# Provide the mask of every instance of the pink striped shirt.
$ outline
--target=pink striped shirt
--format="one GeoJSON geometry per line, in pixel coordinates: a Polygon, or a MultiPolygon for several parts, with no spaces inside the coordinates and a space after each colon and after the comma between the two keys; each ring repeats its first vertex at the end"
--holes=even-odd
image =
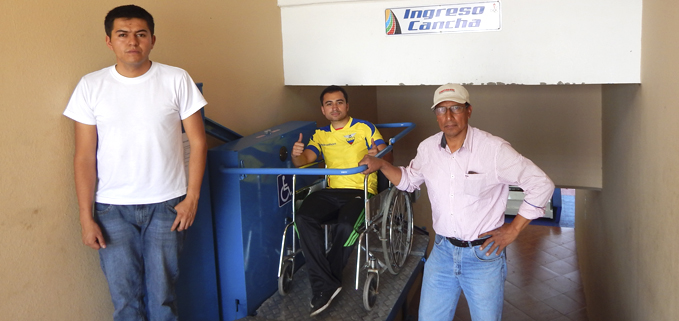
{"type": "Polygon", "coordinates": [[[544,206],[551,197],[554,189],[554,184],[545,173],[532,162],[518,153],[505,140],[473,127],[469,126],[465,140],[461,148],[451,154],[442,131],[426,139],[419,145],[416,156],[407,167],[401,167],[402,179],[396,188],[411,192],[419,187],[423,182],[427,185],[428,194],[432,208],[433,228],[437,234],[469,241],[477,239],[479,235],[503,225],[509,185],[517,185],[525,191],[525,200],[519,209],[519,214],[529,220],[544,216],[544,206]]]}

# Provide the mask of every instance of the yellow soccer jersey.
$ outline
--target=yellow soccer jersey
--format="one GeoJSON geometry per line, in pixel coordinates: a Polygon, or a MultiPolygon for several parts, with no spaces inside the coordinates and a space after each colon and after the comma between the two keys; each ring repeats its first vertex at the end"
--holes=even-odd
{"type": "MultiPolygon", "coordinates": [[[[372,123],[362,120],[350,118],[344,128],[337,130],[330,125],[317,129],[306,147],[316,153],[318,159],[323,158],[328,168],[336,169],[357,167],[359,161],[368,153],[372,138],[377,146],[385,143],[381,135],[375,126],[372,123]]],[[[364,186],[364,175],[360,173],[351,175],[329,175],[327,184],[329,188],[346,188],[363,190],[364,186]]],[[[371,173],[369,179],[369,193],[377,195],[377,178],[376,173],[371,173]]]]}

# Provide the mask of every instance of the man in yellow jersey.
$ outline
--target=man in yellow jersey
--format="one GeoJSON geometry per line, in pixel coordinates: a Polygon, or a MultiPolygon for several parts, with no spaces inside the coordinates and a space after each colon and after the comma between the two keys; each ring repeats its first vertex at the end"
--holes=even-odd
{"type": "MultiPolygon", "coordinates": [[[[300,236],[300,242],[305,258],[313,295],[311,302],[311,316],[315,316],[327,308],[340,291],[342,283],[342,271],[348,260],[358,236],[356,230],[364,221],[364,174],[360,174],[328,176],[327,188],[313,193],[306,198],[296,216],[296,226],[300,236]],[[331,250],[326,255],[324,245],[324,235],[321,224],[338,222],[333,238],[331,250]]],[[[330,121],[330,125],[317,129],[305,148],[301,134],[298,142],[294,144],[292,152],[292,163],[298,167],[323,159],[329,168],[354,168],[366,153],[372,156],[387,147],[380,133],[372,123],[348,116],[349,106],[349,98],[345,90],[338,86],[328,86],[320,95],[322,113],[330,121]]],[[[371,173],[369,179],[368,192],[373,195],[377,194],[377,173],[371,173]]]]}

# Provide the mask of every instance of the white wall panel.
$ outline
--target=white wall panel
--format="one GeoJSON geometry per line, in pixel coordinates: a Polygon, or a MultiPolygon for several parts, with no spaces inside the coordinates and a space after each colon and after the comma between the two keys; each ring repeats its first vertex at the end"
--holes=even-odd
{"type": "Polygon", "coordinates": [[[385,9],[443,4],[469,3],[474,1],[405,1],[371,0],[367,1],[327,0],[278,0],[281,10],[285,83],[289,85],[435,85],[450,82],[473,84],[585,84],[640,83],[641,8],[642,0],[556,0],[552,1],[520,0],[502,1],[502,27],[500,31],[419,35],[386,36],[384,23],[385,9]]]}

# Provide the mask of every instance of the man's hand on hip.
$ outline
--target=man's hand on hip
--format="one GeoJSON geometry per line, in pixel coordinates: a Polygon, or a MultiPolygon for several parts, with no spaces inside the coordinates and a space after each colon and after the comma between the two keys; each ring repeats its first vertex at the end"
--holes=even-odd
{"type": "Polygon", "coordinates": [[[481,250],[485,249],[491,242],[494,242],[492,246],[486,254],[488,257],[497,248],[497,253],[498,255],[510,244],[515,240],[523,229],[528,226],[531,220],[525,218],[519,213],[514,218],[511,223],[507,224],[507,223],[496,229],[479,235],[479,239],[487,236],[491,236],[481,245],[481,250]]]}
{"type": "Polygon", "coordinates": [[[493,243],[489,250],[485,253],[488,257],[496,250],[496,254],[500,255],[502,251],[518,237],[520,231],[516,229],[509,224],[505,224],[500,227],[496,229],[479,235],[479,238],[482,238],[486,236],[490,236],[482,245],[480,249],[483,250],[490,246],[489,244],[493,243]]]}

